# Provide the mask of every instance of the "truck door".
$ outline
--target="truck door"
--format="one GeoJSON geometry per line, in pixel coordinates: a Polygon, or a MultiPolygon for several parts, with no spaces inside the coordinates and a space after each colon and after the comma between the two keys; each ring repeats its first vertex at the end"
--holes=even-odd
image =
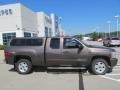
{"type": "Polygon", "coordinates": [[[85,65],[84,62],[86,62],[86,58],[88,54],[86,51],[86,50],[82,44],[78,41],[74,39],[70,38],[63,38],[62,54],[62,60],[64,65],[77,66],[79,66],[83,64],[84,65],[85,65]]]}
{"type": "Polygon", "coordinates": [[[62,54],[61,43],[60,44],[61,40],[60,38],[49,38],[47,39],[46,50],[46,62],[47,66],[59,66],[61,63],[62,58],[62,54]]]}

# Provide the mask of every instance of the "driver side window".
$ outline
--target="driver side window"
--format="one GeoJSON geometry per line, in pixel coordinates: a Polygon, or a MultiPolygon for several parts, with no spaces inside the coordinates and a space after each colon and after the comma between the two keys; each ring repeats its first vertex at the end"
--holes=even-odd
{"type": "Polygon", "coordinates": [[[81,44],[77,41],[71,38],[64,38],[64,43],[63,48],[65,49],[69,49],[78,48],[78,44],[79,45],[81,44]]]}

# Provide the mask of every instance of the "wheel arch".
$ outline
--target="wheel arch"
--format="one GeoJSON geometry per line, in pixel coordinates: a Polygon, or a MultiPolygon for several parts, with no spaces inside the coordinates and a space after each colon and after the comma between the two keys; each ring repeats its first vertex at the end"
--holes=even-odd
{"type": "Polygon", "coordinates": [[[25,55],[16,55],[14,58],[14,64],[17,62],[21,59],[26,59],[30,61],[32,64],[32,60],[31,56],[25,55]]]}

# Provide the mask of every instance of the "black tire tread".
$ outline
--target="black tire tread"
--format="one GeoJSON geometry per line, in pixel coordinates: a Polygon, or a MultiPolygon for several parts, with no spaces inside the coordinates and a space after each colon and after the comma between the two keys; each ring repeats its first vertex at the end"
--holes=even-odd
{"type": "Polygon", "coordinates": [[[18,61],[15,65],[16,71],[20,74],[27,74],[31,73],[32,69],[32,64],[30,60],[26,59],[22,59],[18,60],[18,61]],[[19,63],[21,63],[22,62],[26,62],[28,65],[28,71],[24,73],[20,72],[18,68],[19,63]]]}
{"type": "Polygon", "coordinates": [[[89,69],[90,73],[91,73],[95,75],[103,75],[107,73],[109,69],[109,66],[106,60],[102,58],[97,58],[93,60],[90,67],[90,71],[89,69]],[[104,62],[105,66],[106,64],[106,69],[103,73],[99,73],[94,70],[94,66],[96,62],[100,62],[98,61],[104,62]]]}

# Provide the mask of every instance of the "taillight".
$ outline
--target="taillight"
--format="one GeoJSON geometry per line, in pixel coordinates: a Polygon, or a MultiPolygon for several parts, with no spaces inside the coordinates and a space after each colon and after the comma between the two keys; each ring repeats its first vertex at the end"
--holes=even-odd
{"type": "Polygon", "coordinates": [[[11,55],[11,53],[7,51],[4,51],[4,53],[5,59],[9,58],[11,55]]]}

